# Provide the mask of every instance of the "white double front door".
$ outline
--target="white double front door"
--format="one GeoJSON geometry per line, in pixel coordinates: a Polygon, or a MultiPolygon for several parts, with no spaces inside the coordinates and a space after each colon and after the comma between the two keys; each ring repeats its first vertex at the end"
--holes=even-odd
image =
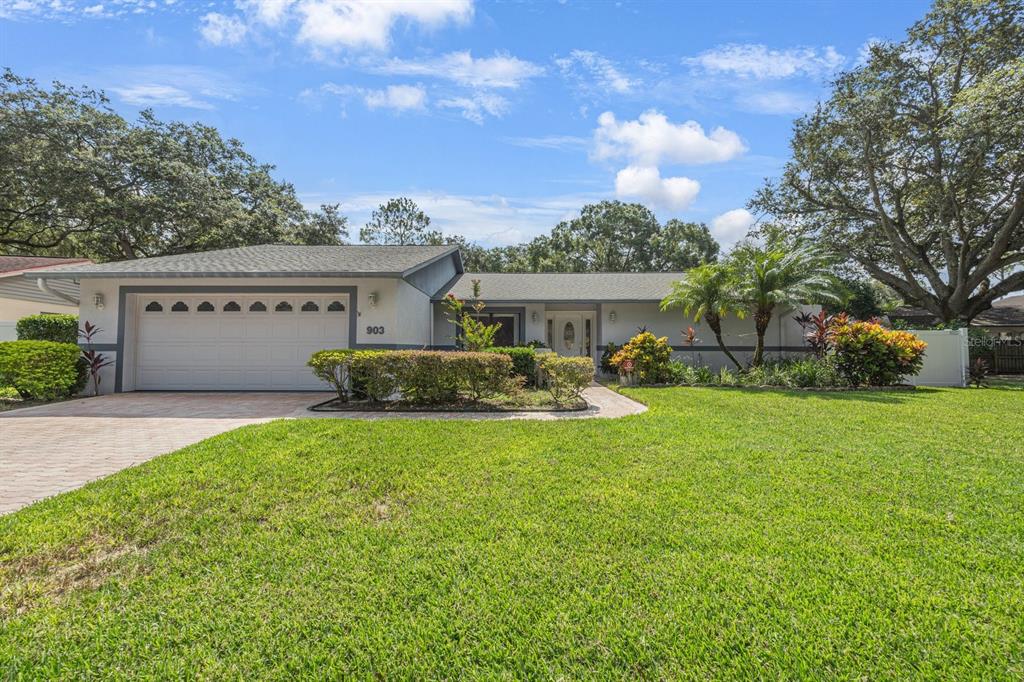
{"type": "Polygon", "coordinates": [[[240,293],[236,295],[144,295],[139,295],[135,361],[135,389],[140,390],[324,390],[325,384],[314,376],[306,363],[313,352],[328,348],[342,348],[348,345],[349,323],[349,301],[347,296],[338,294],[272,294],[256,295],[240,293]]]}
{"type": "Polygon", "coordinates": [[[548,317],[549,337],[548,342],[551,349],[560,355],[567,356],[588,356],[592,354],[593,334],[593,317],[590,313],[566,312],[550,313],[548,317]]]}

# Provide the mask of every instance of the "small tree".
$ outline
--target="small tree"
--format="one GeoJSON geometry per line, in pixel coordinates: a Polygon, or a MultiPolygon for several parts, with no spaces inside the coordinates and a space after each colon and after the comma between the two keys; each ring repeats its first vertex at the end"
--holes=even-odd
{"type": "Polygon", "coordinates": [[[86,361],[87,368],[93,384],[94,396],[98,396],[101,380],[101,370],[114,362],[100,352],[96,351],[93,346],[93,339],[95,335],[103,331],[86,320],[82,329],[79,330],[79,335],[83,340],[87,348],[81,352],[86,361]]]}
{"type": "Polygon", "coordinates": [[[392,198],[372,212],[371,220],[360,230],[360,240],[367,244],[400,245],[439,244],[443,242],[440,233],[429,231],[430,219],[417,205],[413,200],[406,197],[392,198]]]}
{"type": "Polygon", "coordinates": [[[484,351],[494,347],[494,338],[501,326],[500,322],[488,325],[479,319],[487,305],[480,298],[480,280],[472,279],[473,303],[469,306],[452,294],[445,297],[444,304],[449,313],[448,321],[457,327],[456,344],[459,349],[470,351],[484,351]]]}
{"type": "Polygon", "coordinates": [[[772,246],[763,247],[752,244],[739,246],[732,254],[731,263],[739,290],[739,295],[753,313],[757,340],[752,366],[760,366],[764,359],[764,338],[777,306],[795,307],[813,300],[839,300],[834,291],[834,283],[829,272],[827,260],[816,250],[808,246],[799,246],[786,250],[772,246]]]}
{"type": "Polygon", "coordinates": [[[740,318],[745,316],[746,310],[737,296],[734,283],[731,278],[731,271],[723,265],[710,263],[698,266],[688,271],[683,279],[673,284],[673,290],[661,303],[660,309],[681,308],[686,316],[691,316],[696,323],[704,319],[712,331],[721,350],[739,370],[743,367],[728,348],[723,339],[721,322],[725,316],[733,314],[740,318]]]}

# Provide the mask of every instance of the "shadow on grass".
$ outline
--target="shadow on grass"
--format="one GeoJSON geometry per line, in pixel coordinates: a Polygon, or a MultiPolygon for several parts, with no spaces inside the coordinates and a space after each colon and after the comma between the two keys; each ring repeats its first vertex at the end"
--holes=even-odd
{"type": "Polygon", "coordinates": [[[728,386],[642,386],[638,387],[629,387],[622,393],[635,400],[646,402],[641,397],[632,393],[633,389],[656,391],[668,389],[691,389],[699,391],[721,391],[757,395],[782,395],[804,399],[846,402],[864,402],[900,404],[940,392],[940,389],[929,387],[918,387],[913,390],[874,390],[870,389],[843,391],[806,390],[771,387],[728,386]]]}

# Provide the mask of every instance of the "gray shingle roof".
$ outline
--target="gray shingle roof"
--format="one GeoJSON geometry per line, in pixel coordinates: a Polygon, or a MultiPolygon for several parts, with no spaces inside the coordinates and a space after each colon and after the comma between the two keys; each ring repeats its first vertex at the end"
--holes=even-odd
{"type": "Polygon", "coordinates": [[[681,279],[684,272],[666,273],[465,273],[442,296],[450,292],[462,299],[472,298],[472,279],[480,279],[481,297],[486,302],[568,302],[635,301],[659,301],[670,293],[672,283],[681,279]]]}
{"type": "Polygon", "coordinates": [[[338,276],[402,276],[457,250],[455,246],[387,246],[365,245],[323,246],[261,245],[212,251],[94,264],[68,265],[47,270],[47,277],[80,278],[111,277],[185,277],[308,276],[315,277],[338,276]]]}
{"type": "Polygon", "coordinates": [[[972,322],[972,326],[1024,326],[1024,295],[1008,297],[993,303],[992,308],[977,315],[972,322]]]}
{"type": "Polygon", "coordinates": [[[19,272],[24,270],[56,266],[73,263],[90,263],[89,259],[75,258],[45,257],[41,256],[12,256],[0,255],[0,274],[19,272]]]}

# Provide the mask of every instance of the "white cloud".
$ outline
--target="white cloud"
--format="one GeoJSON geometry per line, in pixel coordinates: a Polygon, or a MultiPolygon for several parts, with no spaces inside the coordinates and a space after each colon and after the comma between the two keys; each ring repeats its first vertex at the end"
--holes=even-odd
{"type": "Polygon", "coordinates": [[[236,6],[245,11],[257,21],[268,26],[277,26],[285,19],[290,8],[295,4],[295,0],[236,0],[236,6]]]}
{"type": "Polygon", "coordinates": [[[370,66],[367,70],[373,73],[389,75],[408,75],[443,78],[465,86],[480,88],[518,88],[527,80],[543,73],[542,67],[507,54],[496,54],[492,57],[473,58],[470,51],[451,52],[438,58],[419,61],[394,59],[370,66]]]}
{"type": "Polygon", "coordinates": [[[299,21],[298,41],[317,49],[337,50],[342,48],[386,50],[389,46],[392,29],[399,20],[435,29],[448,22],[464,23],[473,16],[473,0],[432,0],[428,2],[408,2],[401,0],[302,0],[293,5],[299,21]]]}
{"type": "Polygon", "coordinates": [[[815,77],[832,73],[845,64],[845,58],[830,45],[823,48],[802,47],[779,50],[773,50],[762,44],[734,44],[720,45],[685,61],[690,64],[699,66],[711,73],[718,73],[756,79],[779,79],[797,76],[815,77]]]}
{"type": "Polygon", "coordinates": [[[427,96],[426,90],[419,86],[399,85],[392,85],[383,90],[374,90],[368,91],[363,95],[366,106],[371,109],[382,108],[389,108],[397,111],[416,110],[423,110],[426,104],[427,96]]]}
{"type": "Polygon", "coordinates": [[[653,167],[663,162],[687,164],[697,164],[727,161],[737,157],[746,151],[746,147],[737,134],[722,127],[715,127],[708,136],[699,124],[692,120],[677,124],[670,123],[666,116],[653,110],[644,113],[636,120],[619,122],[611,111],[601,114],[598,119],[599,126],[594,132],[595,144],[594,156],[598,159],[626,158],[635,165],[653,167]]]}
{"type": "Polygon", "coordinates": [[[597,90],[604,93],[629,94],[638,83],[626,75],[610,60],[596,52],[584,50],[573,50],[568,57],[559,58],[554,61],[565,77],[574,78],[584,90],[597,90]]]}
{"type": "Polygon", "coordinates": [[[98,16],[102,16],[104,13],[104,4],[96,4],[86,7],[82,10],[84,15],[98,16]]]}
{"type": "Polygon", "coordinates": [[[747,210],[742,208],[728,211],[714,218],[711,222],[711,233],[723,245],[730,245],[743,238],[756,221],[755,217],[747,210]]]}
{"type": "Polygon", "coordinates": [[[139,67],[116,67],[99,72],[96,77],[98,85],[111,92],[128,104],[145,107],[158,106],[176,106],[200,109],[214,109],[214,100],[232,100],[251,90],[246,85],[215,71],[199,67],[172,65],[154,65],[139,67]]]}
{"type": "Polygon", "coordinates": [[[504,141],[515,146],[530,148],[555,149],[585,149],[591,141],[587,138],[578,136],[562,135],[549,135],[538,137],[521,137],[505,138],[504,141]]]}
{"type": "Polygon", "coordinates": [[[768,91],[759,89],[742,95],[737,98],[737,103],[740,108],[746,111],[757,113],[789,115],[806,113],[814,108],[816,102],[814,98],[805,94],[782,91],[768,91]]]}
{"type": "Polygon", "coordinates": [[[700,189],[700,183],[695,180],[684,177],[676,177],[662,178],[658,169],[653,167],[628,166],[618,172],[615,183],[616,195],[620,198],[634,198],[660,206],[678,210],[687,208],[696,197],[700,189]]]}
{"type": "MultiPolygon", "coordinates": [[[[580,194],[540,197],[510,197],[499,195],[459,195],[442,192],[410,192],[406,190],[372,193],[340,198],[341,208],[353,225],[362,225],[369,219],[372,211],[393,196],[409,196],[431,217],[431,226],[448,235],[464,235],[467,239],[489,246],[500,246],[521,243],[541,234],[549,232],[554,225],[577,214],[581,206],[602,198],[598,195],[580,194]]],[[[327,195],[301,197],[312,206],[340,201],[338,198],[327,195]]]]}
{"type": "Polygon", "coordinates": [[[464,118],[479,125],[483,123],[485,116],[500,117],[508,111],[508,101],[503,97],[490,93],[483,92],[466,97],[455,97],[443,99],[437,102],[439,107],[459,110],[464,118]]]}
{"type": "Polygon", "coordinates": [[[187,91],[173,86],[149,83],[136,85],[114,86],[109,88],[115,93],[126,103],[142,107],[165,106],[176,106],[200,109],[212,109],[213,105],[206,101],[197,98],[187,91]]]}
{"type": "Polygon", "coordinates": [[[248,31],[246,24],[239,17],[225,15],[214,12],[210,12],[201,17],[199,31],[205,41],[215,46],[236,45],[242,42],[248,31]]]}

